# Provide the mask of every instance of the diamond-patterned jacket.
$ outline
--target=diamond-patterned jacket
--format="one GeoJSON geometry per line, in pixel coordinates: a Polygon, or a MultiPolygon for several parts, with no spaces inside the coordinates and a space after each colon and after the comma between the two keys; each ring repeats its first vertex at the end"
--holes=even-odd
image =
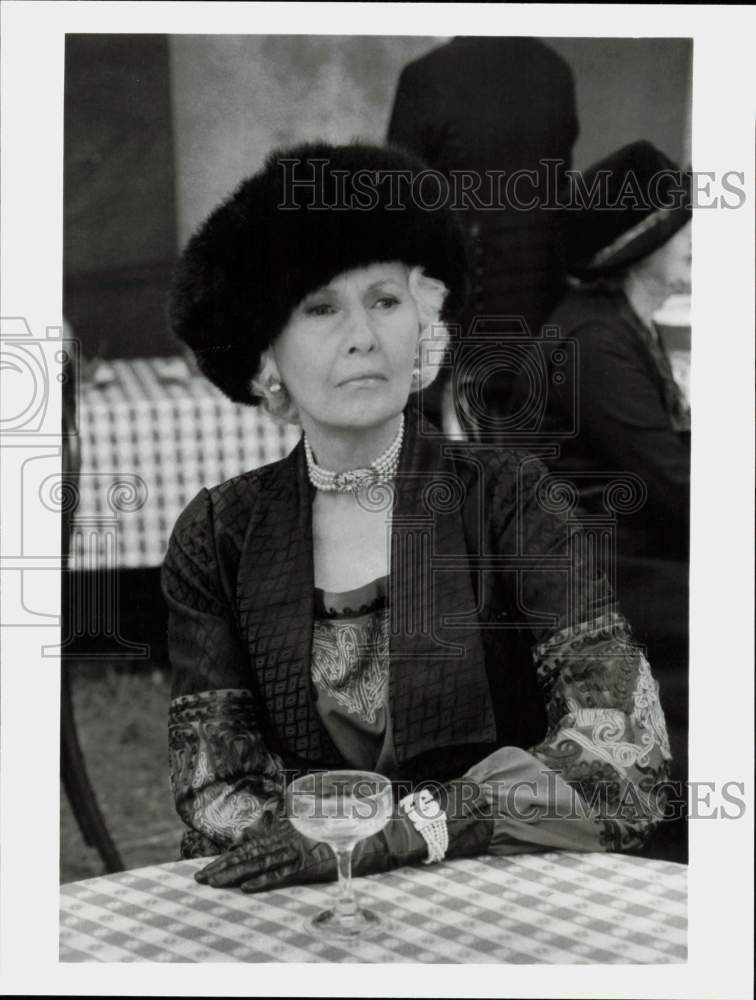
{"type": "MultiPolygon", "coordinates": [[[[589,536],[547,487],[545,467],[532,454],[449,442],[410,405],[395,491],[375,486],[366,500],[391,514],[389,711],[400,780],[447,780],[458,776],[497,747],[542,748],[541,758],[569,779],[568,764],[585,763],[585,748],[570,755],[554,743],[573,709],[568,693],[583,708],[605,706],[630,718],[642,660],[603,576],[596,572],[589,536]]],[[[177,521],[163,568],[163,590],[169,606],[169,646],[174,678],[170,725],[171,775],[179,812],[190,827],[217,845],[228,843],[281,793],[286,777],[301,770],[345,766],[315,708],[310,672],[314,603],[311,487],[301,442],[287,458],[199,493],[177,521]]]]}

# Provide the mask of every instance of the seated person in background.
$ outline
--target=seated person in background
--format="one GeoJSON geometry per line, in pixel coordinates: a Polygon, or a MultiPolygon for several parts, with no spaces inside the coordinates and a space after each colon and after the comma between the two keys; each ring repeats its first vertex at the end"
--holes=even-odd
{"type": "MultiPolygon", "coordinates": [[[[632,472],[643,480],[647,496],[637,513],[619,518],[621,554],[685,561],[688,552],[690,453],[690,411],[673,377],[671,367],[652,316],[671,295],[690,291],[691,248],[689,179],[673,162],[645,141],[625,147],[583,173],[584,186],[589,189],[600,173],[608,172],[608,204],[615,203],[624,190],[627,207],[574,209],[569,218],[567,268],[578,281],[546,321],[578,344],[577,391],[579,434],[563,443],[555,470],[632,472]],[[635,178],[647,207],[634,208],[630,177],[635,178]],[[676,208],[652,207],[678,200],[676,208]]],[[[562,419],[572,419],[571,385],[555,386],[549,418],[557,426],[562,419]]],[[[603,485],[586,477],[578,483],[581,505],[588,511],[600,509],[603,485]]]]}
{"type": "Polygon", "coordinates": [[[186,825],[183,856],[221,855],[196,875],[204,883],[255,890],[336,877],[331,849],[306,840],[288,823],[282,801],[287,779],[312,770],[353,768],[377,770],[393,780],[399,801],[386,829],[358,844],[352,864],[357,875],[463,855],[566,849],[600,852],[642,845],[661,818],[657,791],[668,772],[669,748],[655,680],[611,594],[565,521],[540,503],[541,462],[509,451],[448,444],[411,401],[435,374],[424,358],[426,340],[462,301],[468,270],[460,229],[448,207],[429,212],[408,201],[401,212],[390,209],[391,188],[378,182],[390,171],[421,171],[425,164],[393,149],[321,143],[275,154],[203,223],[184,251],[175,279],[171,314],[175,333],[194,349],[201,370],[235,401],[256,405],[303,428],[301,442],[287,458],[200,492],[176,523],[163,568],[173,680],[170,726],[171,779],[178,811],[186,825]],[[376,179],[370,210],[308,208],[336,204],[355,175],[376,179]],[[418,782],[431,783],[442,808],[429,827],[406,810],[418,782]],[[297,162],[297,186],[286,183],[281,158],[297,162]]]}
{"type": "MultiPolygon", "coordinates": [[[[559,439],[559,456],[544,459],[552,472],[574,484],[582,510],[615,519],[617,561],[604,566],[640,641],[645,643],[661,684],[663,704],[672,728],[672,748],[681,778],[687,751],[687,634],[690,473],[690,408],[677,384],[652,316],[670,295],[689,292],[691,263],[690,177],[649,142],[639,141],[622,148],[583,173],[583,188],[589,192],[595,183],[600,193],[595,207],[571,209],[568,225],[567,267],[575,279],[574,286],[546,321],[577,345],[575,378],[558,384],[551,381],[543,430],[565,430],[577,416],[577,434],[559,439]],[[626,486],[613,494],[605,488],[613,479],[621,483],[624,475],[626,486]]],[[[520,406],[533,384],[524,375],[517,386],[520,406]]]]}

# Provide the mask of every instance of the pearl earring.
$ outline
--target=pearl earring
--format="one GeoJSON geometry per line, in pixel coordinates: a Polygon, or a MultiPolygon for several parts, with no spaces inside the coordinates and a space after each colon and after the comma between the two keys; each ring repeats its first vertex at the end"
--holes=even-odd
{"type": "Polygon", "coordinates": [[[281,382],[274,379],[271,379],[268,384],[268,388],[271,393],[279,393],[283,387],[281,382]]]}

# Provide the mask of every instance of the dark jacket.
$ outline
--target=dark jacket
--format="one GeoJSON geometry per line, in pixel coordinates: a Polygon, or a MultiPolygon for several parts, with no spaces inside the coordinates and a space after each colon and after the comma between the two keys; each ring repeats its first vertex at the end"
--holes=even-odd
{"type": "MultiPolygon", "coordinates": [[[[406,784],[456,779],[498,747],[523,748],[536,778],[553,770],[590,802],[600,843],[615,850],[641,842],[655,822],[647,802],[634,817],[600,814],[601,803],[612,809],[628,783],[635,787],[666,774],[666,735],[649,668],[635,646],[576,521],[557,512],[541,488],[546,469],[533,455],[449,443],[410,406],[398,473],[391,528],[388,714],[397,772],[389,777],[406,784]],[[608,712],[615,721],[610,732],[597,723],[608,712]]],[[[305,770],[346,767],[318,714],[311,676],[314,591],[311,488],[302,443],[286,459],[201,492],[178,519],[163,565],[163,589],[169,608],[169,645],[174,677],[169,730],[171,777],[178,810],[189,828],[182,850],[197,857],[228,844],[233,832],[254,821],[265,801],[279,801],[287,777],[305,770]]],[[[371,492],[369,502],[386,503],[387,490],[371,492]]]]}
{"type": "MultiPolygon", "coordinates": [[[[573,75],[565,61],[545,44],[534,38],[494,37],[458,37],[411,63],[401,72],[388,131],[388,140],[421,156],[432,167],[449,176],[455,171],[504,172],[507,176],[522,170],[538,170],[540,160],[561,161],[542,173],[535,185],[525,180],[519,186],[520,201],[555,199],[554,178],[560,183],[571,164],[572,148],[578,133],[573,75]]],[[[503,207],[493,211],[472,209],[465,214],[473,236],[475,279],[473,293],[462,325],[465,331],[475,315],[519,315],[535,334],[563,291],[563,271],[560,255],[562,213],[552,209],[503,207]]],[[[509,200],[507,188],[499,202],[509,200]]]]}
{"type": "Polygon", "coordinates": [[[675,384],[668,359],[636,315],[622,292],[604,289],[572,290],[549,317],[548,324],[576,346],[574,368],[564,382],[551,384],[545,425],[557,430],[574,425],[576,433],[560,439],[559,456],[545,459],[551,470],[573,476],[584,509],[592,513],[614,514],[618,521],[618,544],[620,556],[683,559],[687,557],[689,522],[690,439],[688,410],[675,384]],[[632,474],[643,486],[639,504],[623,503],[620,495],[614,508],[603,490],[611,474],[632,474]]]}
{"type": "MultiPolygon", "coordinates": [[[[392,527],[390,677],[389,704],[397,759],[405,774],[446,779],[497,745],[533,746],[545,733],[544,699],[533,670],[532,646],[569,624],[592,619],[611,606],[612,598],[592,569],[590,556],[572,542],[575,527],[543,506],[536,486],[545,470],[532,456],[450,445],[410,407],[392,527]]],[[[267,745],[291,769],[343,764],[320,720],[311,691],[310,654],[314,609],[311,506],[312,495],[302,443],[286,459],[201,492],[177,522],[163,573],[165,591],[171,613],[169,639],[174,670],[174,698],[207,690],[245,687],[253,691],[257,724],[267,745]]]]}

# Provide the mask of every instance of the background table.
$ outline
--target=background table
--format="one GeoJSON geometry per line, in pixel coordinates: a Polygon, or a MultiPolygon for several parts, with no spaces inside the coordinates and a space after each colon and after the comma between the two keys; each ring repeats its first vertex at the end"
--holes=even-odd
{"type": "Polygon", "coordinates": [[[115,555],[117,568],[153,567],[161,564],[173,525],[181,511],[203,486],[212,486],[238,474],[284,457],[297,444],[299,429],[277,424],[258,408],[233,404],[203,377],[193,372],[182,357],[118,360],[101,364],[81,387],[78,402],[78,423],[82,465],[79,481],[79,503],[75,512],[70,561],[73,569],[99,570],[115,555]]]}
{"type": "Polygon", "coordinates": [[[334,884],[294,887],[256,895],[201,886],[191,877],[204,861],[185,861],[64,885],[61,889],[60,961],[152,962],[303,962],[656,964],[686,962],[687,914],[686,867],[674,864],[618,855],[549,852],[497,858],[489,856],[407,868],[355,881],[360,898],[391,921],[391,928],[361,942],[342,944],[323,943],[303,930],[303,920],[323,908],[335,892],[334,884]]]}

